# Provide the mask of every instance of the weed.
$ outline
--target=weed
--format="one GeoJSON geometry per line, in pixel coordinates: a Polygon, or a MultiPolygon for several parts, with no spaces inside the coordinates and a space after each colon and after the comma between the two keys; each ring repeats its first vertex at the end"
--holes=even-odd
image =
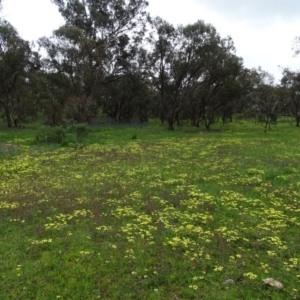
{"type": "Polygon", "coordinates": [[[157,125],[135,128],[104,128],[91,130],[88,136],[83,137],[87,145],[79,151],[47,146],[47,132],[38,132],[34,129],[4,132],[0,137],[1,145],[10,145],[5,154],[0,156],[0,259],[1,263],[0,299],[215,299],[299,299],[300,261],[299,251],[300,207],[299,131],[281,123],[266,135],[256,126],[244,121],[229,124],[214,134],[197,130],[194,135],[185,133],[194,129],[184,128],[169,133],[157,125]],[[267,277],[283,283],[283,289],[275,289],[263,283],[267,277]],[[39,145],[31,145],[34,135],[39,135],[39,145]],[[133,144],[128,136],[140,136],[133,144]],[[224,285],[229,280],[235,284],[224,285]]]}

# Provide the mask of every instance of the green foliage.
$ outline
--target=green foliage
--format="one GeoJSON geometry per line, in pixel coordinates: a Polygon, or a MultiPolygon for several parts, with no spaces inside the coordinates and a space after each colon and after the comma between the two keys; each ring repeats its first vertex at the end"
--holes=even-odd
{"type": "Polygon", "coordinates": [[[36,141],[39,143],[62,143],[63,141],[66,137],[66,129],[61,126],[55,126],[51,127],[49,126],[45,126],[38,130],[38,131],[36,135],[36,141]]]}
{"type": "Polygon", "coordinates": [[[25,95],[29,85],[28,81],[32,67],[35,65],[34,60],[37,57],[30,47],[29,43],[21,38],[14,27],[4,19],[0,18],[0,52],[1,56],[0,63],[0,108],[3,108],[8,127],[13,127],[13,118],[22,116],[21,110],[25,110],[28,109],[28,105],[24,107],[24,101],[20,96],[21,90],[25,95]]]}
{"type": "Polygon", "coordinates": [[[205,128],[209,129],[210,125],[214,123],[216,119],[220,114],[220,108],[227,105],[239,96],[239,92],[243,88],[242,84],[237,84],[238,77],[241,77],[242,65],[242,61],[234,53],[234,46],[231,38],[222,39],[213,26],[202,21],[198,21],[191,25],[175,27],[160,18],[155,18],[152,23],[156,34],[151,36],[149,40],[151,48],[149,52],[143,56],[146,69],[152,80],[153,87],[157,92],[157,101],[158,115],[168,122],[169,130],[174,130],[174,123],[179,121],[180,114],[184,113],[186,118],[190,118],[195,126],[199,126],[199,121],[204,120],[205,128]]]}
{"type": "Polygon", "coordinates": [[[77,144],[82,143],[84,138],[86,138],[88,135],[90,131],[88,124],[84,123],[80,123],[78,124],[73,124],[70,129],[71,131],[75,132],[76,136],[76,138],[77,144]]]}
{"type": "Polygon", "coordinates": [[[282,91],[284,99],[284,105],[283,112],[287,115],[294,116],[296,122],[296,126],[300,128],[300,73],[298,72],[294,72],[288,69],[284,69],[283,74],[281,81],[283,87],[282,91]]]}
{"type": "MultiPolygon", "coordinates": [[[[53,32],[53,36],[49,38],[44,37],[39,40],[39,45],[47,52],[48,56],[42,63],[48,75],[66,74],[66,78],[72,78],[71,82],[66,82],[68,86],[63,87],[64,94],[69,93],[67,98],[61,92],[62,83],[51,85],[51,77],[47,85],[48,101],[48,112],[59,111],[58,105],[65,101],[67,105],[63,105],[66,115],[73,118],[78,122],[89,122],[91,118],[97,115],[97,102],[103,102],[105,96],[102,91],[104,82],[117,81],[125,71],[132,71],[133,67],[136,62],[137,44],[142,38],[145,28],[148,14],[145,10],[149,3],[145,0],[123,1],[124,0],[86,1],[68,1],[53,0],[65,20],[65,24],[53,32]]],[[[105,108],[110,112],[111,108],[105,108]]]]}
{"type": "Polygon", "coordinates": [[[71,133],[75,134],[75,139],[76,143],[76,147],[83,143],[83,140],[89,135],[90,129],[88,125],[84,123],[80,123],[78,124],[73,124],[70,126],[44,126],[39,129],[36,134],[35,137],[36,142],[40,144],[41,143],[59,144],[62,146],[68,146],[70,141],[72,141],[72,137],[67,139],[67,133],[71,133]]]}

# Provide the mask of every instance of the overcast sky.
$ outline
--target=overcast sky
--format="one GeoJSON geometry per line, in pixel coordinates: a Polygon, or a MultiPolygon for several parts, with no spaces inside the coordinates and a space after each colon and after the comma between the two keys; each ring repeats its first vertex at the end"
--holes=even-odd
{"type": "MultiPolygon", "coordinates": [[[[237,51],[237,55],[243,57],[245,67],[250,68],[261,66],[265,70],[274,75],[278,80],[281,76],[281,69],[277,66],[286,67],[298,70],[300,66],[300,57],[294,58],[292,49],[294,38],[300,35],[300,0],[294,0],[186,0],[182,1],[176,0],[149,0],[149,6],[148,10],[152,16],[159,16],[176,25],[192,23],[200,19],[212,24],[223,37],[229,35],[233,38],[237,51]]],[[[14,25],[23,38],[31,41],[43,36],[50,36],[53,30],[64,24],[55,6],[48,0],[4,0],[2,15],[14,25]]]]}

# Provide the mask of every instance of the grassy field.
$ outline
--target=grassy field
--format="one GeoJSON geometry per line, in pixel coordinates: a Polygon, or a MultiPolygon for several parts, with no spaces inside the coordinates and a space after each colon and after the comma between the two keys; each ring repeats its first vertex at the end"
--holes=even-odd
{"type": "Polygon", "coordinates": [[[140,127],[106,127],[93,129],[85,141],[85,146],[79,149],[73,147],[74,138],[70,133],[63,147],[55,145],[36,145],[35,138],[37,125],[20,130],[0,130],[0,300],[25,299],[163,299],[177,300],[190,299],[216,300],[233,299],[300,299],[300,130],[283,121],[265,135],[261,125],[240,121],[224,126],[217,126],[209,132],[188,127],[183,127],[171,132],[156,124],[140,127]],[[263,280],[271,277],[283,283],[283,290],[264,284],[263,280]],[[227,279],[232,279],[233,284],[223,284],[227,279]]]}

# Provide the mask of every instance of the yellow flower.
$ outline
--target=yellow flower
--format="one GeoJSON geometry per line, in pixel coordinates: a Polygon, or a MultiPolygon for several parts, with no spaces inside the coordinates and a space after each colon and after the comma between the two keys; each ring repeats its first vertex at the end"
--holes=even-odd
{"type": "Polygon", "coordinates": [[[215,266],[214,271],[222,271],[223,270],[223,266],[215,266]]]}
{"type": "Polygon", "coordinates": [[[244,276],[249,278],[249,279],[253,280],[257,278],[257,275],[251,272],[247,272],[249,273],[244,273],[244,276]]]}

